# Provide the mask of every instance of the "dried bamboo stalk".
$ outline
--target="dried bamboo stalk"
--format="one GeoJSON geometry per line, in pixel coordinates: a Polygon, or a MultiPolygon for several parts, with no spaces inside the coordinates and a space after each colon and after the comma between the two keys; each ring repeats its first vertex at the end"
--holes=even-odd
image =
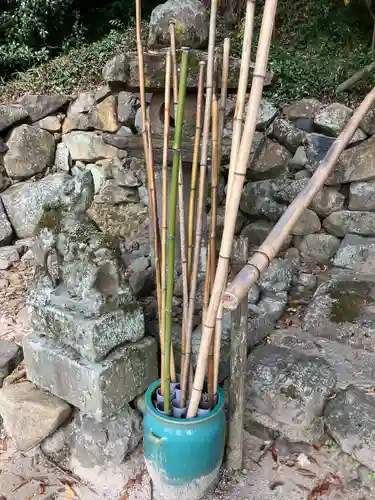
{"type": "Polygon", "coordinates": [[[199,152],[202,124],[202,109],[204,85],[204,74],[205,62],[200,60],[199,79],[198,83],[197,104],[196,124],[195,133],[192,167],[191,182],[189,200],[188,229],[188,283],[190,280],[191,274],[194,238],[195,221],[196,201],[197,184],[198,176],[199,152]]]}
{"type": "MultiPolygon", "coordinates": [[[[216,235],[217,213],[217,200],[218,180],[219,174],[218,170],[219,156],[219,128],[218,103],[216,93],[214,91],[212,101],[212,151],[211,174],[211,212],[209,234],[209,248],[207,262],[206,284],[209,292],[212,288],[216,269],[216,235]]],[[[208,399],[210,404],[213,405],[214,397],[214,339],[212,339],[209,352],[207,373],[208,375],[208,399]]],[[[205,315],[202,317],[204,322],[205,315]]],[[[208,291],[208,297],[210,295],[208,291]]],[[[207,305],[206,310],[207,313],[207,305]]]]}
{"type": "MultiPolygon", "coordinates": [[[[251,59],[251,52],[255,10],[255,0],[247,0],[244,37],[242,50],[240,74],[235,111],[233,121],[232,144],[227,189],[227,194],[226,199],[229,200],[229,194],[231,190],[234,172],[241,140],[242,125],[248,81],[249,68],[251,59]]],[[[227,215],[228,206],[227,202],[225,212],[227,215]]]]}
{"type": "Polygon", "coordinates": [[[229,193],[229,204],[226,217],[217,269],[208,312],[202,333],[202,337],[192,393],[187,417],[191,418],[195,416],[200,402],[205,374],[210,343],[215,328],[216,318],[224,285],[227,277],[232,244],[237,214],[248,162],[252,145],[266,73],[269,52],[277,4],[277,0],[266,0],[264,10],[256,61],[248,107],[248,111],[242,139],[237,159],[237,164],[233,176],[233,181],[229,193]]]}
{"type": "Polygon", "coordinates": [[[165,333],[164,337],[165,351],[164,392],[164,410],[169,412],[170,404],[170,370],[169,370],[172,341],[172,310],[174,286],[175,254],[176,221],[177,209],[178,187],[178,176],[180,168],[181,148],[181,141],[187,78],[188,66],[188,51],[182,51],[179,93],[179,99],[176,117],[176,123],[173,148],[173,166],[171,183],[170,198],[168,247],[168,252],[167,263],[168,267],[167,274],[167,287],[165,317],[165,333]]]}
{"type": "Polygon", "coordinates": [[[186,396],[188,376],[191,358],[191,342],[193,326],[193,319],[195,307],[196,292],[200,259],[201,243],[205,201],[205,187],[207,164],[212,100],[214,71],[214,56],[216,32],[216,23],[218,0],[212,0],[211,5],[209,39],[207,65],[206,90],[206,96],[204,118],[202,146],[201,147],[200,170],[198,201],[193,261],[193,265],[191,277],[190,288],[188,322],[186,332],[186,355],[181,380],[181,399],[186,400],[186,396]]]}
{"type": "MultiPolygon", "coordinates": [[[[167,237],[168,223],[167,219],[168,183],[168,148],[170,128],[171,80],[171,55],[168,50],[166,57],[165,97],[164,128],[163,157],[162,172],[162,232],[161,255],[161,288],[162,300],[161,315],[159,321],[161,332],[161,338],[164,338],[165,322],[166,283],[166,259],[167,237]]],[[[161,381],[161,394],[164,395],[164,380],[162,376],[161,381]]],[[[162,357],[161,364],[161,372],[164,373],[164,357],[162,357]]]]}
{"type": "MultiPolygon", "coordinates": [[[[185,224],[183,176],[182,167],[182,159],[180,154],[180,161],[178,183],[179,224],[180,228],[180,245],[181,263],[183,294],[183,302],[182,306],[183,310],[181,329],[181,369],[185,362],[185,352],[186,338],[185,331],[187,323],[188,311],[188,300],[189,296],[188,287],[188,275],[186,249],[186,228],[185,224]]],[[[178,100],[178,96],[179,92],[178,87],[178,73],[176,52],[175,29],[175,23],[171,22],[169,25],[172,66],[173,84],[174,106],[175,117],[177,116],[178,100]]]]}
{"type": "Polygon", "coordinates": [[[213,393],[217,395],[218,382],[219,376],[220,354],[221,345],[222,329],[222,323],[224,310],[221,304],[220,304],[216,318],[215,324],[214,339],[214,370],[213,393]]]}
{"type": "Polygon", "coordinates": [[[290,233],[305,209],[309,206],[316,195],[323,186],[326,180],[332,171],[340,155],[343,151],[359,126],[361,121],[375,100],[375,86],[371,92],[367,95],[355,112],[341,133],[333,144],[309,181],[307,185],[292,202],[272,230],[264,242],[254,254],[246,266],[242,269],[233,282],[224,293],[222,299],[224,307],[231,310],[236,309],[241,301],[247,294],[250,288],[258,279],[278,252],[287,237],[290,233]]]}

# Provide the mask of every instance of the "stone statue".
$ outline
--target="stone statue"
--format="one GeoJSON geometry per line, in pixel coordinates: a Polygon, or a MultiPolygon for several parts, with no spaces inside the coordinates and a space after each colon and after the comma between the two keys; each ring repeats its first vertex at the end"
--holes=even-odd
{"type": "Polygon", "coordinates": [[[90,170],[77,171],[75,176],[67,179],[60,194],[45,205],[43,214],[36,228],[37,240],[33,249],[37,261],[35,285],[29,294],[28,303],[31,309],[31,319],[33,327],[41,334],[60,340],[64,343],[73,347],[90,361],[96,361],[103,358],[110,348],[124,341],[137,341],[144,336],[144,322],[142,310],[134,298],[131,289],[125,279],[125,272],[118,247],[111,237],[106,236],[89,217],[86,212],[94,199],[94,183],[90,170]],[[50,255],[56,255],[55,264],[51,266],[50,255]]]}

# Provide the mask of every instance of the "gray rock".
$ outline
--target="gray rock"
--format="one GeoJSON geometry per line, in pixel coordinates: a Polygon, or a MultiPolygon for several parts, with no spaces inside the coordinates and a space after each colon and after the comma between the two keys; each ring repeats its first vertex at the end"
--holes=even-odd
{"type": "Polygon", "coordinates": [[[293,281],[293,286],[289,294],[294,298],[298,298],[310,296],[315,289],[317,285],[317,276],[313,274],[304,273],[300,271],[295,277],[293,281]]]}
{"type": "Polygon", "coordinates": [[[65,172],[69,172],[72,165],[72,162],[69,150],[65,143],[58,143],[56,147],[55,160],[54,164],[58,169],[63,171],[65,172]]]}
{"type": "Polygon", "coordinates": [[[366,133],[369,135],[374,135],[375,133],[375,107],[373,104],[370,109],[362,120],[360,124],[360,128],[366,133]]]}
{"type": "Polygon", "coordinates": [[[248,293],[248,304],[255,304],[259,301],[260,293],[260,289],[258,285],[256,284],[255,284],[251,286],[248,293]]]}
{"type": "Polygon", "coordinates": [[[52,133],[56,133],[61,131],[61,123],[57,116],[48,116],[36,122],[35,122],[34,126],[36,126],[47,131],[52,133]]]}
{"type": "Polygon", "coordinates": [[[138,191],[134,188],[119,186],[116,180],[109,179],[105,181],[102,186],[99,193],[95,198],[95,203],[110,204],[133,203],[137,203],[139,200],[138,191]]]}
{"type": "Polygon", "coordinates": [[[306,153],[304,146],[299,146],[296,150],[292,159],[289,163],[291,170],[296,171],[303,170],[307,164],[308,162],[307,156],[306,153]]]}
{"type": "Polygon", "coordinates": [[[19,99],[18,103],[26,110],[33,123],[49,115],[54,113],[64,106],[69,102],[69,97],[62,95],[54,95],[25,95],[19,99]]]}
{"type": "Polygon", "coordinates": [[[348,233],[366,236],[375,235],[375,213],[371,212],[357,211],[344,210],[342,211],[338,211],[331,214],[323,221],[323,227],[327,232],[339,237],[343,237],[348,233]]]}
{"type": "Polygon", "coordinates": [[[100,160],[96,163],[102,169],[104,177],[107,179],[114,179],[118,186],[133,188],[141,186],[142,182],[140,181],[138,173],[136,169],[132,168],[132,164],[127,161],[124,164],[119,158],[113,158],[115,159],[100,160]]]}
{"type": "MultiPolygon", "coordinates": [[[[343,129],[353,114],[353,110],[340,103],[333,103],[321,108],[315,115],[314,124],[318,131],[333,137],[337,137],[343,129]]],[[[363,140],[367,137],[362,130],[358,128],[350,142],[355,142],[363,140]]]]}
{"type": "Polygon", "coordinates": [[[262,276],[258,283],[258,284],[262,291],[270,292],[274,292],[287,291],[291,287],[293,276],[294,270],[292,265],[289,261],[285,259],[277,258],[272,261],[270,265],[262,276]]]}
{"type": "Polygon", "coordinates": [[[269,338],[270,343],[295,351],[301,352],[307,355],[316,356],[323,358],[328,362],[335,372],[337,377],[336,389],[345,389],[352,384],[362,390],[372,390],[375,373],[375,353],[362,349],[357,349],[347,343],[324,338],[320,336],[320,331],[314,332],[314,334],[301,330],[297,328],[293,329],[279,330],[274,332],[269,338]]]}
{"type": "Polygon", "coordinates": [[[254,180],[258,180],[274,178],[286,173],[288,170],[288,163],[292,157],[286,148],[276,142],[271,141],[267,141],[259,155],[252,161],[251,166],[247,171],[247,177],[254,180]]]}
{"type": "Polygon", "coordinates": [[[117,83],[126,84],[128,80],[130,75],[130,71],[128,59],[126,54],[118,54],[106,63],[103,69],[102,74],[104,81],[110,84],[115,84],[117,83]]]}
{"type": "Polygon", "coordinates": [[[324,415],[326,425],[330,434],[337,441],[344,452],[350,454],[359,462],[367,467],[371,470],[375,470],[375,444],[374,440],[375,426],[373,416],[375,412],[375,401],[374,397],[366,394],[350,385],[346,390],[339,393],[335,398],[328,402],[324,415]]]}
{"type": "MultiPolygon", "coordinates": [[[[114,134],[112,134],[106,133],[102,135],[103,142],[121,150],[126,150],[129,145],[129,136],[133,135],[129,128],[130,134],[126,135],[124,135],[123,131],[121,134],[120,129],[114,134]]],[[[127,127],[121,127],[122,129],[127,127]]]]}
{"type": "Polygon", "coordinates": [[[118,121],[128,127],[135,127],[135,121],[136,107],[135,109],[136,100],[134,94],[129,92],[121,91],[118,95],[118,102],[117,109],[118,121]]]}
{"type": "Polygon", "coordinates": [[[326,181],[327,186],[341,183],[346,183],[358,181],[363,181],[375,179],[375,162],[373,161],[375,149],[375,137],[372,137],[358,145],[350,148],[342,153],[339,158],[337,165],[333,172],[326,181]]]}
{"type": "Polygon", "coordinates": [[[71,348],[63,346],[44,337],[33,334],[24,338],[24,356],[28,376],[34,383],[67,401],[95,419],[100,420],[109,416],[120,409],[127,403],[143,392],[158,377],[158,366],[156,352],[156,341],[151,338],[145,338],[139,342],[121,346],[112,351],[103,362],[94,364],[84,360],[71,348]]]}
{"type": "Polygon", "coordinates": [[[262,416],[266,417],[265,422],[267,426],[279,431],[294,441],[296,436],[300,439],[302,434],[306,436],[314,421],[323,415],[324,406],[336,383],[336,378],[333,370],[323,359],[294,352],[284,348],[272,345],[263,345],[254,350],[248,359],[247,382],[245,396],[245,428],[249,428],[253,421],[262,421],[262,416]]]}
{"type": "Polygon", "coordinates": [[[154,287],[155,283],[155,279],[154,272],[153,268],[150,267],[145,270],[140,271],[135,273],[132,273],[129,278],[129,284],[135,296],[140,297],[149,295],[152,291],[154,287]]]}
{"type": "Polygon", "coordinates": [[[308,134],[304,142],[305,146],[308,163],[307,168],[313,172],[315,171],[320,161],[322,161],[325,156],[332,145],[335,141],[335,139],[324,135],[315,133],[310,133],[312,134],[308,134]]]}
{"type": "Polygon", "coordinates": [[[25,109],[19,105],[11,104],[9,105],[0,105],[0,132],[7,129],[12,126],[27,119],[29,115],[25,109]]]}
{"type": "Polygon", "coordinates": [[[0,247],[6,245],[8,245],[11,241],[13,237],[13,230],[4,209],[3,204],[0,199],[0,247]]]}
{"type": "Polygon", "coordinates": [[[37,182],[25,182],[19,183],[9,188],[1,194],[1,198],[10,221],[19,239],[33,235],[36,227],[43,213],[43,205],[49,200],[58,198],[65,180],[70,177],[64,173],[51,174],[37,182]]]}
{"type": "Polygon", "coordinates": [[[8,149],[8,146],[7,145],[1,137],[0,138],[0,154],[1,154],[5,153],[8,149]]]}
{"type": "Polygon", "coordinates": [[[293,153],[295,153],[297,149],[303,142],[306,136],[305,132],[300,129],[296,127],[290,122],[282,118],[277,118],[273,123],[273,127],[272,131],[273,135],[280,144],[284,145],[287,149],[293,153]]]}
{"type": "MultiPolygon", "coordinates": [[[[261,314],[260,317],[267,318],[268,321],[275,322],[279,320],[283,314],[288,300],[288,296],[287,291],[280,291],[276,292],[264,292],[262,295],[261,300],[257,303],[257,307],[261,314]]],[[[249,345],[253,346],[255,338],[259,335],[259,330],[255,336],[255,333],[250,326],[249,331],[251,334],[252,338],[249,345]]],[[[258,344],[260,340],[258,336],[258,344]]],[[[250,320],[250,324],[251,326],[251,318],[250,320]]]]}
{"type": "MultiPolygon", "coordinates": [[[[256,130],[261,131],[265,131],[272,122],[276,116],[278,112],[277,108],[269,101],[265,99],[262,99],[260,105],[256,125],[256,130]]],[[[245,117],[247,113],[247,103],[245,109],[245,117]]]]}
{"type": "Polygon", "coordinates": [[[334,259],[333,264],[335,266],[370,275],[374,275],[375,255],[375,238],[364,237],[357,235],[347,234],[342,241],[334,259]]]}
{"type": "Polygon", "coordinates": [[[69,429],[68,441],[72,456],[78,460],[83,467],[91,468],[96,466],[105,467],[119,466],[125,458],[138,444],[141,440],[143,435],[142,422],[140,415],[126,404],[122,409],[112,416],[100,422],[77,411],[75,417],[69,429]]]}
{"type": "MultiPolygon", "coordinates": [[[[257,220],[245,226],[241,233],[241,235],[248,239],[249,248],[252,249],[259,247],[264,241],[272,229],[274,225],[273,223],[266,220],[257,220]]],[[[283,246],[281,250],[286,250],[290,245],[292,241],[292,236],[287,237],[283,246]]]]}
{"type": "Polygon", "coordinates": [[[303,323],[303,327],[314,335],[340,341],[357,348],[364,348],[374,352],[374,346],[375,322],[373,318],[374,300],[373,284],[359,277],[354,278],[345,276],[338,276],[319,286],[307,310],[303,323]]]}
{"type": "MultiPolygon", "coordinates": [[[[334,212],[342,209],[345,201],[345,196],[337,191],[337,188],[329,187],[323,187],[314,198],[310,208],[320,216],[325,217],[334,212]]],[[[291,203],[308,184],[308,179],[302,179],[294,180],[282,178],[272,182],[272,193],[275,199],[284,202],[291,203]]]]}
{"type": "Polygon", "coordinates": [[[29,381],[18,383],[3,387],[0,391],[0,412],[3,419],[5,429],[15,441],[18,449],[22,451],[25,451],[35,446],[52,433],[68,418],[71,412],[70,406],[60,399],[42,390],[34,387],[29,381]]]}
{"type": "Polygon", "coordinates": [[[177,47],[205,48],[208,41],[209,27],[209,18],[208,11],[199,0],[185,0],[181,2],[177,0],[168,0],[168,1],[156,7],[151,13],[148,44],[151,49],[169,46],[169,21],[176,21],[176,43],[177,47]]]}
{"type": "Polygon", "coordinates": [[[116,99],[114,96],[110,96],[103,100],[99,103],[95,103],[93,94],[82,94],[85,96],[90,96],[90,98],[82,98],[78,97],[78,102],[74,102],[69,108],[66,118],[63,125],[63,133],[67,133],[73,130],[83,130],[83,131],[96,129],[106,132],[116,132],[118,128],[116,103],[116,99]]]}
{"type": "Polygon", "coordinates": [[[23,357],[22,353],[22,349],[15,343],[4,340],[0,340],[0,386],[2,388],[4,380],[21,362],[23,357]]]}
{"type": "Polygon", "coordinates": [[[366,182],[354,182],[350,184],[349,191],[349,201],[348,208],[351,210],[358,210],[371,211],[375,210],[375,181],[368,181],[366,182]]]}
{"type": "Polygon", "coordinates": [[[286,207],[275,200],[273,196],[273,190],[272,183],[269,179],[264,181],[252,182],[245,184],[243,190],[240,205],[241,210],[246,214],[253,216],[264,216],[272,221],[276,221],[284,212],[286,207]]]}
{"type": "Polygon", "coordinates": [[[19,180],[26,179],[38,173],[42,172],[49,166],[53,164],[55,149],[55,141],[51,134],[44,130],[24,124],[13,129],[7,142],[8,150],[4,157],[4,166],[7,173],[10,178],[19,180]]]}
{"type": "MultiPolygon", "coordinates": [[[[220,238],[222,237],[224,227],[225,211],[225,206],[221,205],[217,207],[216,231],[217,237],[220,238]]],[[[235,235],[239,234],[245,222],[245,215],[239,210],[237,215],[235,229],[235,235]]],[[[210,224],[211,218],[211,211],[208,215],[208,224],[210,224]]]]}
{"type": "Polygon", "coordinates": [[[307,170],[301,170],[297,172],[296,172],[294,176],[295,180],[298,180],[307,179],[311,178],[312,174],[307,170]]]}
{"type": "Polygon", "coordinates": [[[315,212],[307,208],[302,214],[296,225],[294,227],[292,231],[292,235],[303,236],[309,234],[317,233],[321,229],[321,225],[320,220],[318,216],[315,212]]]}
{"type": "Polygon", "coordinates": [[[9,268],[12,264],[18,262],[20,259],[19,253],[16,247],[12,246],[3,246],[5,247],[0,247],[0,270],[5,270],[9,268]]]}
{"type": "Polygon", "coordinates": [[[144,321],[142,308],[135,302],[124,306],[120,309],[91,318],[77,312],[73,312],[54,305],[46,305],[42,308],[32,304],[31,322],[34,331],[73,348],[84,358],[93,363],[103,360],[112,349],[126,342],[136,342],[142,339],[144,335],[144,321]]]}
{"type": "Polygon", "coordinates": [[[94,132],[76,131],[63,135],[62,141],[68,148],[73,160],[90,161],[94,162],[100,159],[107,158],[114,158],[118,156],[118,150],[114,147],[105,143],[101,135],[94,132]]]}
{"type": "Polygon", "coordinates": [[[320,103],[315,99],[302,99],[302,100],[294,102],[282,108],[282,115],[293,123],[297,127],[307,132],[311,132],[313,129],[313,124],[315,113],[320,109],[320,103]]]}
{"type": "Polygon", "coordinates": [[[111,95],[112,91],[109,85],[107,84],[105,84],[96,91],[94,98],[95,98],[95,102],[100,102],[106,98],[110,95],[111,95]]]}
{"type": "Polygon", "coordinates": [[[321,233],[317,234],[312,234],[304,236],[298,248],[300,252],[302,259],[306,262],[316,263],[321,264],[328,263],[340,247],[340,240],[334,236],[321,233]]]}
{"type": "Polygon", "coordinates": [[[132,261],[129,267],[128,268],[128,272],[134,273],[138,273],[146,270],[150,265],[149,259],[143,256],[141,256],[132,261]]]}

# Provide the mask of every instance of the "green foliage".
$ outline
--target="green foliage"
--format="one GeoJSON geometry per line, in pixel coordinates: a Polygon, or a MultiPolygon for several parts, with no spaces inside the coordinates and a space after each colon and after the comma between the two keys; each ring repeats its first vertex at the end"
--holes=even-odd
{"type": "MultiPolygon", "coordinates": [[[[45,61],[54,56],[71,48],[80,46],[86,42],[91,42],[107,36],[112,30],[123,30],[128,24],[134,12],[134,0],[9,0],[3,0],[0,15],[0,76],[7,78],[15,71],[22,71],[34,65],[45,61]]],[[[147,2],[147,11],[158,1],[147,2]]]]}
{"type": "MultiPolygon", "coordinates": [[[[371,47],[372,20],[363,0],[353,0],[349,6],[345,7],[342,0],[288,0],[279,3],[274,36],[270,52],[269,66],[275,72],[275,84],[264,93],[280,103],[305,97],[316,97],[324,100],[333,98],[337,86],[372,60],[371,47]]],[[[358,88],[349,96],[353,102],[363,98],[365,88],[358,88]]],[[[259,13],[256,19],[256,44],[262,17],[259,13]]],[[[237,53],[241,52],[241,33],[234,43],[237,53]]],[[[369,80],[366,84],[370,87],[375,83],[369,80]]]]}

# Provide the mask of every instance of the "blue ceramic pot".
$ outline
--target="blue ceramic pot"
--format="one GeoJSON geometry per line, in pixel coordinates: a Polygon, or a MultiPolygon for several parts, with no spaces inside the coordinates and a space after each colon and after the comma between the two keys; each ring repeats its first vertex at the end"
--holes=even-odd
{"type": "Polygon", "coordinates": [[[203,497],[206,492],[215,485],[224,454],[225,434],[224,393],[220,387],[218,391],[218,402],[214,409],[204,416],[190,419],[177,419],[160,414],[153,405],[156,390],[160,387],[160,381],[156,381],[148,389],[146,395],[146,405],[144,419],[144,454],[147,467],[154,484],[154,493],[157,498],[165,500],[197,500],[203,497]]]}

